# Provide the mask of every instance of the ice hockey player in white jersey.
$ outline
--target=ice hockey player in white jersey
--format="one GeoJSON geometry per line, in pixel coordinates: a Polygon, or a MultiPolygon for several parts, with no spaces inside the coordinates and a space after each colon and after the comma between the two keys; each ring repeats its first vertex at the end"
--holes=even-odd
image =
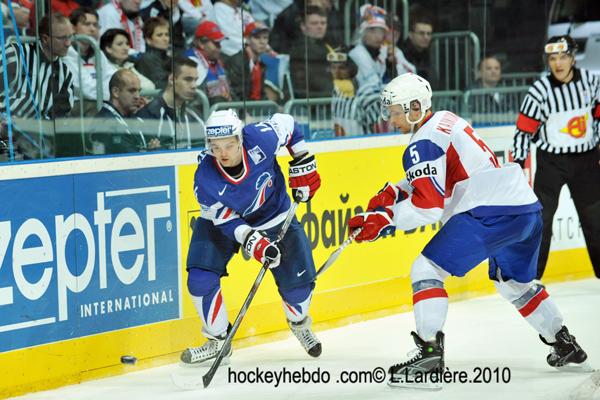
{"type": "Polygon", "coordinates": [[[279,148],[286,147],[293,159],[290,163],[289,185],[295,198],[303,202],[309,201],[321,185],[314,156],[310,155],[302,134],[292,116],[285,114],[276,114],[263,122],[244,126],[233,110],[213,111],[206,123],[207,151],[201,153],[194,179],[194,191],[202,212],[195,222],[187,259],[188,282],[187,286],[202,323],[202,332],[209,340],[203,346],[186,349],[181,355],[182,363],[198,364],[215,358],[223,345],[230,326],[220,284],[221,278],[227,276],[227,265],[240,246],[248,258],[252,257],[261,263],[268,262],[283,302],[283,308],[290,328],[310,356],[317,357],[321,354],[321,344],[311,329],[311,319],[308,314],[316,273],[309,240],[295,216],[280,243],[274,240],[281,228],[291,204],[282,172],[276,158],[279,148]]]}
{"type": "MultiPolygon", "coordinates": [[[[398,76],[385,87],[381,94],[383,118],[388,118],[393,126],[412,135],[402,161],[407,177],[397,184],[388,184],[369,201],[367,212],[356,215],[349,222],[350,234],[360,228],[357,242],[372,241],[397,229],[408,230],[441,220],[445,224],[425,247],[412,265],[411,276],[416,333],[411,332],[417,348],[412,358],[389,368],[391,386],[414,386],[415,380],[406,378],[423,373],[435,373],[444,369],[444,327],[448,306],[448,298],[443,281],[450,275],[461,277],[480,263],[489,258],[489,275],[500,294],[514,305],[527,322],[538,332],[542,342],[551,347],[547,360],[549,366],[560,368],[571,364],[585,370],[587,356],[564,325],[562,316],[543,286],[534,283],[542,229],[541,206],[517,164],[511,163],[501,166],[492,151],[465,120],[448,111],[432,112],[432,93],[429,83],[420,76],[411,73],[398,76]]],[[[416,386],[420,388],[440,388],[439,384],[416,386]]]]}

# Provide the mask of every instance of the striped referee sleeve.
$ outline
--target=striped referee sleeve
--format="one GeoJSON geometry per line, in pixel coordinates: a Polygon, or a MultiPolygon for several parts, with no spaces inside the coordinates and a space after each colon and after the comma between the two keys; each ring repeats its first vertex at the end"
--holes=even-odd
{"type": "Polygon", "coordinates": [[[512,155],[515,161],[523,161],[527,158],[529,151],[532,136],[537,133],[542,123],[542,118],[541,107],[543,96],[540,90],[541,82],[537,80],[529,90],[520,108],[518,117],[516,123],[516,129],[513,144],[512,155]]]}
{"type": "Polygon", "coordinates": [[[598,84],[597,76],[592,77],[597,79],[593,82],[596,83],[595,103],[592,112],[594,123],[593,125],[595,138],[596,138],[596,143],[600,143],[600,84],[598,84]]]}

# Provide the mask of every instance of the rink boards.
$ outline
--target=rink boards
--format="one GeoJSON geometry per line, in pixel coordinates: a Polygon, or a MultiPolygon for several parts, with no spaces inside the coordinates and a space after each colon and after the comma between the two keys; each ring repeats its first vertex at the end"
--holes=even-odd
{"type": "MultiPolygon", "coordinates": [[[[0,398],[118,373],[135,368],[120,364],[121,355],[137,356],[141,368],[173,361],[184,347],[201,344],[200,324],[186,290],[185,262],[193,222],[200,212],[191,187],[197,151],[60,161],[6,166],[0,168],[0,189],[4,197],[0,222],[0,368],[0,398]]],[[[347,222],[387,180],[396,182],[403,177],[401,156],[409,137],[394,135],[318,142],[309,144],[317,156],[323,186],[309,205],[301,204],[296,215],[308,234],[318,268],[347,236],[347,222]]],[[[322,328],[371,315],[411,310],[410,265],[427,241],[440,228],[436,223],[410,232],[398,231],[393,236],[370,244],[352,244],[317,284],[310,315],[322,328]]],[[[592,275],[578,220],[566,188],[555,218],[553,248],[547,272],[548,280],[567,280],[592,275]]],[[[271,276],[265,279],[236,337],[251,343],[257,336],[287,329],[280,299],[271,276]]],[[[233,321],[260,267],[237,254],[228,268],[230,276],[223,280],[223,298],[233,321]]],[[[449,278],[447,287],[451,301],[489,293],[494,289],[487,279],[487,265],[481,265],[461,280],[449,278]]],[[[511,127],[478,130],[503,161],[512,138],[511,127]]],[[[282,154],[280,164],[285,167],[290,158],[282,154]]]]}

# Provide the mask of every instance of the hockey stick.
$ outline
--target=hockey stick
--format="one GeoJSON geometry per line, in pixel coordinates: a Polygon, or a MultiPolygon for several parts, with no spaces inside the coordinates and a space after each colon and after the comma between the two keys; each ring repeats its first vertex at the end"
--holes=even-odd
{"type": "MultiPolygon", "coordinates": [[[[269,267],[269,261],[267,260],[262,266],[257,277],[240,310],[228,334],[222,347],[209,370],[202,378],[204,388],[208,387],[214,376],[225,355],[225,353],[231,345],[232,340],[238,329],[258,289],[260,284],[264,277],[269,267]]],[[[296,199],[291,205],[285,220],[277,237],[275,243],[276,243],[283,239],[295,214],[296,209],[299,203],[296,199]]]]}
{"type": "Polygon", "coordinates": [[[360,234],[363,228],[361,227],[353,232],[329,257],[323,265],[318,269],[316,276],[317,278],[329,268],[339,257],[341,253],[347,246],[353,242],[356,237],[360,234]]]}

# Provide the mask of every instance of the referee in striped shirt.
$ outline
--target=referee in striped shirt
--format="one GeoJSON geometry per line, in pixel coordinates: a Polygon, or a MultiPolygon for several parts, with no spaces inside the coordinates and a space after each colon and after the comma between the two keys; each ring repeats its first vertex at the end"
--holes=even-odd
{"type": "Polygon", "coordinates": [[[538,264],[537,278],[541,279],[546,265],[552,234],[552,224],[562,186],[567,184],[576,208],[596,277],[600,278],[600,157],[598,123],[600,116],[600,83],[598,77],[585,70],[575,67],[576,44],[569,35],[550,37],[544,48],[550,73],[535,82],[529,90],[521,106],[516,125],[513,150],[514,160],[523,166],[529,152],[530,142],[537,146],[536,158],[537,164],[534,182],[534,190],[543,206],[543,220],[544,226],[538,264]]]}

